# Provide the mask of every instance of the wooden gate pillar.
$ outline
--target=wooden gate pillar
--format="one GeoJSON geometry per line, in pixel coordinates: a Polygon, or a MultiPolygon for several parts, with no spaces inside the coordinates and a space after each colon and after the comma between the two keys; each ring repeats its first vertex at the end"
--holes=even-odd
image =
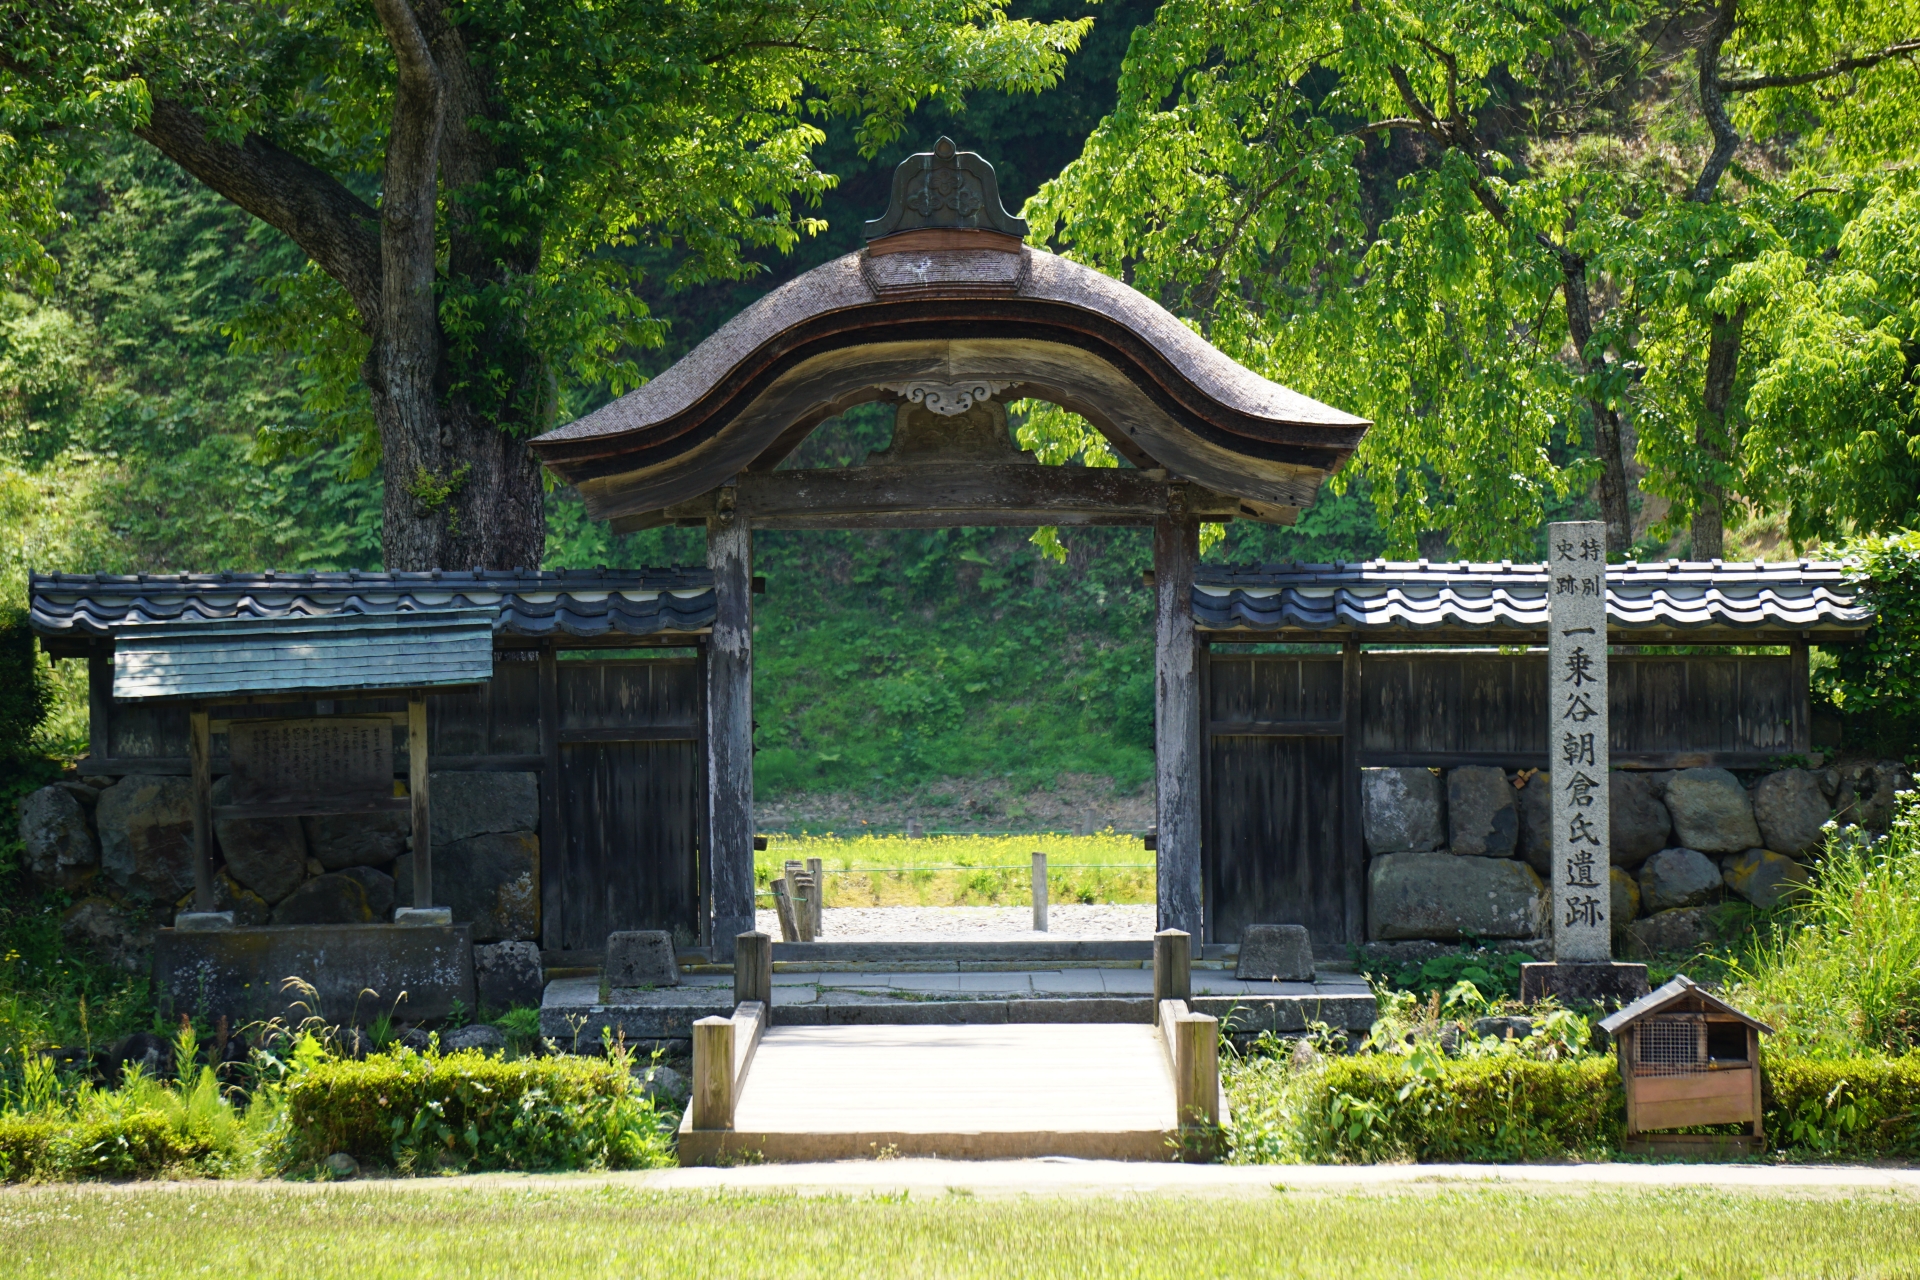
{"type": "Polygon", "coordinates": [[[1201,735],[1197,643],[1191,600],[1198,550],[1198,522],[1183,514],[1157,519],[1154,526],[1156,677],[1156,715],[1155,720],[1158,929],[1181,929],[1198,941],[1203,937],[1201,845],[1201,735]]]}
{"type": "Polygon", "coordinates": [[[707,752],[709,860],[713,909],[712,942],[715,959],[732,957],[736,936],[755,929],[752,794],[751,528],[746,518],[733,510],[730,488],[723,490],[720,510],[708,522],[708,566],[713,572],[716,613],[707,655],[707,752]]]}

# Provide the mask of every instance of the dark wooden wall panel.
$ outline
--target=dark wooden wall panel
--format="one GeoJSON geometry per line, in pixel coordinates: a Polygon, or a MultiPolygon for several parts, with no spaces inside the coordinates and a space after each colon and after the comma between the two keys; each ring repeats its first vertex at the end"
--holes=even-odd
{"type": "Polygon", "coordinates": [[[1347,938],[1346,881],[1342,844],[1341,738],[1337,737],[1280,737],[1216,736],[1211,743],[1212,812],[1205,858],[1210,943],[1238,943],[1245,925],[1256,923],[1298,923],[1309,928],[1317,946],[1362,940],[1347,938]]]}
{"type": "Polygon", "coordinates": [[[1231,723],[1338,720],[1342,713],[1342,659],[1338,656],[1234,655],[1210,657],[1209,719],[1215,723],[1231,723]]]}
{"type": "Polygon", "coordinates": [[[696,744],[692,742],[607,742],[562,745],[560,799],[566,811],[562,877],[565,899],[559,950],[601,951],[610,932],[641,929],[670,929],[681,947],[692,945],[698,934],[699,889],[696,838],[696,744]]]}
{"type": "Polygon", "coordinates": [[[697,658],[672,659],[564,660],[558,664],[559,726],[561,733],[636,728],[693,727],[699,717],[699,679],[697,658]]]}

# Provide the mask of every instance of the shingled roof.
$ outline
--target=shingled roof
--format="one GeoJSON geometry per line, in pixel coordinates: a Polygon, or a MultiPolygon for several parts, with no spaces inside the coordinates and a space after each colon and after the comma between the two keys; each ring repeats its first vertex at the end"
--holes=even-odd
{"type": "Polygon", "coordinates": [[[548,638],[606,642],[622,637],[703,632],[711,626],[715,611],[711,573],[703,568],[675,567],[626,570],[376,573],[334,572],[110,575],[34,574],[30,578],[31,625],[50,652],[117,635],[139,624],[198,619],[263,619],[481,608],[492,610],[495,643],[508,647],[548,638]]]}
{"type": "MultiPolygon", "coordinates": [[[[1399,638],[1516,643],[1545,642],[1551,570],[1545,564],[1393,562],[1378,560],[1343,564],[1200,567],[1195,577],[1194,616],[1203,631],[1285,633],[1288,637],[1357,635],[1364,639],[1399,638]]],[[[1664,561],[1613,565],[1607,571],[1609,634],[1618,643],[1682,643],[1711,639],[1753,642],[1795,639],[1845,640],[1868,628],[1874,613],[1861,599],[1856,566],[1831,562],[1737,563],[1664,561]]]]}

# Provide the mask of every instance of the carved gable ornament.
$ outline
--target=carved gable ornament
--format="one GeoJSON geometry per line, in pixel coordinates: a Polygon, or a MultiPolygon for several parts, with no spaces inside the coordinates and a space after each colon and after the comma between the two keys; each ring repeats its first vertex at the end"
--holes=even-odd
{"type": "Polygon", "coordinates": [[[1008,214],[1002,204],[993,167],[976,153],[958,151],[952,139],[941,137],[932,152],[912,154],[895,169],[888,208],[881,218],[865,223],[865,239],[872,241],[898,233],[932,228],[994,231],[1023,240],[1028,230],[1026,221],[1008,214]]]}

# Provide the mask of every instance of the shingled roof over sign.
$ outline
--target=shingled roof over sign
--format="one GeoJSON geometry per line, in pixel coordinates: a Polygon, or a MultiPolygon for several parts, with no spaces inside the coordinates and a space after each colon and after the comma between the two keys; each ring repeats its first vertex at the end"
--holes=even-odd
{"type": "Polygon", "coordinates": [[[470,608],[491,609],[495,642],[505,648],[550,639],[608,643],[623,638],[709,630],[715,611],[711,573],[703,568],[676,567],[655,569],[510,572],[331,573],[327,572],[146,575],[32,574],[30,581],[30,623],[50,652],[114,635],[139,624],[197,619],[311,617],[470,608]]]}
{"type": "MultiPolygon", "coordinates": [[[[1196,575],[1193,615],[1203,630],[1443,639],[1507,643],[1544,642],[1551,571],[1544,564],[1434,563],[1423,561],[1317,565],[1201,566],[1196,575]]],[[[1614,641],[1656,643],[1710,639],[1848,639],[1872,625],[1873,612],[1860,597],[1857,569],[1845,564],[1809,561],[1739,564],[1676,561],[1612,565],[1607,572],[1609,632],[1614,641]]]]}

